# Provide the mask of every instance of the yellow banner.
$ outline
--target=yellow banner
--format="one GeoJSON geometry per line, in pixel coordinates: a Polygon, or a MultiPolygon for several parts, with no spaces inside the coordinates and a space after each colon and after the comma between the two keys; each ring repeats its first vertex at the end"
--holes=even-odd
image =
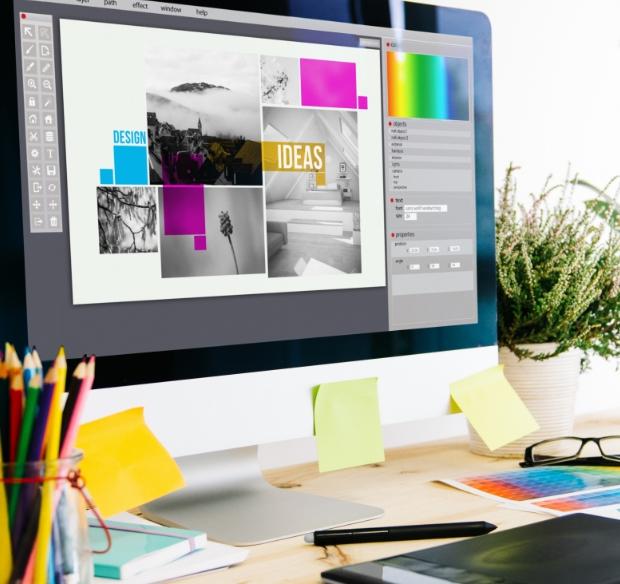
{"type": "Polygon", "coordinates": [[[263,171],[288,172],[309,172],[316,173],[316,183],[318,187],[326,184],[325,159],[325,152],[326,148],[324,143],[294,142],[264,141],[262,145],[263,171]]]}

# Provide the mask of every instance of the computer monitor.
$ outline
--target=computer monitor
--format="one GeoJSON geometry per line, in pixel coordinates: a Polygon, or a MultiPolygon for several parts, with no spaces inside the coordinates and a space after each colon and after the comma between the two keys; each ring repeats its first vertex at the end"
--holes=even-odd
{"type": "Polygon", "coordinates": [[[150,426],[182,464],[189,487],[147,509],[176,523],[207,529],[210,537],[234,543],[253,543],[378,515],[380,509],[319,499],[267,487],[256,461],[256,444],[313,435],[311,388],[319,382],[377,375],[383,425],[447,413],[449,381],[496,362],[490,27],[481,13],[405,3],[401,28],[393,29],[387,3],[378,1],[269,1],[210,0],[179,3],[144,0],[12,0],[2,6],[2,29],[9,42],[3,99],[1,245],[4,271],[0,330],[17,344],[34,344],[48,361],[62,343],[73,361],[86,352],[98,354],[96,389],[88,402],[89,418],[143,404],[150,426]]]}

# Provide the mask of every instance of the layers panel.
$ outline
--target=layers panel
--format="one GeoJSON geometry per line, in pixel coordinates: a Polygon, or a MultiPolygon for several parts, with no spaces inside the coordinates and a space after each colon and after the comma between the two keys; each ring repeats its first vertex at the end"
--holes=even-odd
{"type": "Polygon", "coordinates": [[[383,39],[384,86],[386,237],[390,330],[473,323],[477,321],[476,270],[476,206],[473,108],[472,47],[466,43],[430,44],[418,41],[383,39]]]}

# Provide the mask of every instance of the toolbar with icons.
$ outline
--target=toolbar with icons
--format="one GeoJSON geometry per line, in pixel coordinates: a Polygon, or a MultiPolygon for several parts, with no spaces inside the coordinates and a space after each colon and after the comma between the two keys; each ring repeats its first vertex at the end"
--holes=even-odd
{"type": "Polygon", "coordinates": [[[22,13],[20,29],[24,100],[30,228],[31,233],[62,232],[62,222],[60,188],[60,170],[59,157],[55,67],[53,45],[53,29],[51,16],[26,13],[22,13]]]}

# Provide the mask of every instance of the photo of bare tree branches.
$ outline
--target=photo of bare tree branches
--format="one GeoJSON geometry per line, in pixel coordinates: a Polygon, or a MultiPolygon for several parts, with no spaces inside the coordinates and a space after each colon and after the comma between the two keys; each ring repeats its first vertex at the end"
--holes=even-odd
{"type": "Polygon", "coordinates": [[[156,198],[157,200],[157,187],[127,187],[101,186],[97,189],[97,205],[100,254],[134,253],[157,252],[158,248],[156,198]]]}

